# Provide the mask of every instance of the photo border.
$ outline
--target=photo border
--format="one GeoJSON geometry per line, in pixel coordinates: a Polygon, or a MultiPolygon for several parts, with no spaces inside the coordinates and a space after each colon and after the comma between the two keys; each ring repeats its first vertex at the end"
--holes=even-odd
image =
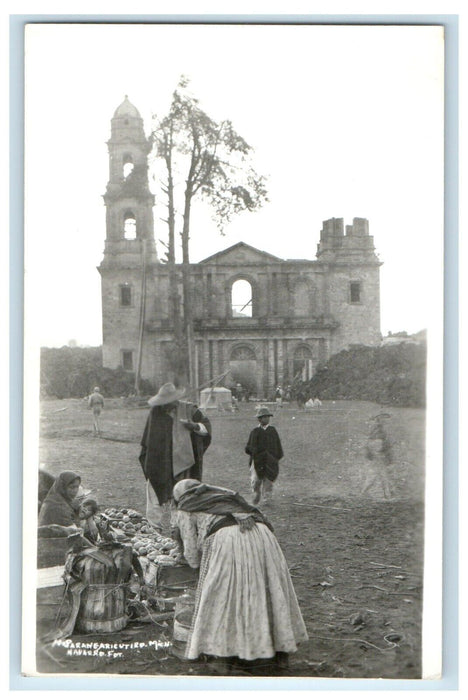
{"type": "Polygon", "coordinates": [[[455,690],[458,686],[458,237],[458,15],[316,15],[167,15],[10,15],[10,390],[10,682],[10,690],[203,690],[208,689],[253,690],[455,690]],[[443,675],[440,680],[344,679],[296,678],[254,678],[146,677],[21,677],[21,657],[22,509],[18,506],[22,503],[23,377],[23,281],[24,259],[23,227],[24,177],[24,26],[29,23],[78,23],[128,23],[213,24],[222,23],[277,24],[442,25],[445,30],[446,61],[445,72],[445,171],[444,298],[444,420],[443,557],[443,636],[442,647],[443,675]]]}

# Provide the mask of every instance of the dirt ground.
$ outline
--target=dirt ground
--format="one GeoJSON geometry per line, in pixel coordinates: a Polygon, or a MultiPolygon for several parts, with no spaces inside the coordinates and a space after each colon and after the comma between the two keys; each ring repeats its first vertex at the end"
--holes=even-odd
{"type": "MultiPolygon", "coordinates": [[[[389,408],[388,428],[395,458],[391,469],[394,499],[386,502],[377,490],[365,499],[362,493],[368,467],[364,447],[370,419],[380,408],[369,402],[324,402],[321,408],[309,412],[290,405],[277,410],[272,421],[281,437],[285,454],[271,504],[263,508],[271,521],[287,561],[310,639],[291,658],[289,676],[415,679],[421,677],[421,648],[424,493],[424,410],[408,408],[389,408]]],[[[92,433],[92,418],[84,400],[44,401],[41,406],[40,465],[54,475],[67,468],[80,473],[84,487],[91,490],[102,508],[117,505],[145,511],[145,483],[137,456],[148,409],[126,407],[121,399],[108,400],[101,418],[102,436],[96,439],[92,433]]],[[[104,656],[69,656],[65,647],[38,645],[38,670],[47,673],[77,673],[157,675],[211,675],[207,664],[182,661],[171,652],[172,629],[170,620],[156,624],[131,624],[120,634],[91,639],[124,646],[120,651],[104,656]]],[[[204,458],[204,481],[234,489],[250,501],[248,460],[243,450],[250,430],[256,425],[254,404],[241,404],[238,414],[212,414],[213,441],[204,458]]],[[[72,644],[91,641],[82,636],[72,638],[72,644]]],[[[259,668],[247,671],[255,676],[267,672],[259,668]]]]}

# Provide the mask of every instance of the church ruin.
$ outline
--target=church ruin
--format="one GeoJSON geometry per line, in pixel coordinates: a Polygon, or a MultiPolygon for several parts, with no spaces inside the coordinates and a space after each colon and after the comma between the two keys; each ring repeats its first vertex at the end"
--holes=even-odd
{"type": "MultiPolygon", "coordinates": [[[[331,355],[354,344],[372,345],[380,343],[379,262],[366,218],[356,218],[345,227],[343,220],[333,218],[323,223],[315,259],[283,259],[241,242],[189,266],[193,296],[195,383],[198,388],[230,369],[238,376],[249,375],[254,382],[259,396],[269,396],[278,384],[287,385],[296,376],[309,380],[319,363],[325,363],[331,355]],[[245,292],[245,302],[238,305],[236,291],[241,286],[245,292]]],[[[110,368],[122,367],[134,373],[139,366],[141,376],[152,381],[157,386],[172,379],[170,364],[170,349],[173,336],[173,323],[169,310],[169,275],[167,266],[159,261],[155,245],[153,214],[154,197],[148,184],[148,157],[151,146],[145,135],[143,119],[126,97],[111,119],[111,137],[109,141],[109,179],[104,199],[106,210],[106,239],[103,259],[99,268],[102,287],[103,365],[110,368]]]]}

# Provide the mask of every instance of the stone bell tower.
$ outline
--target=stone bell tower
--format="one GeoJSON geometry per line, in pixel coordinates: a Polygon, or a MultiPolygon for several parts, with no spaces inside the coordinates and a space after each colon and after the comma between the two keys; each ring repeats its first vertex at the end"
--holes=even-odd
{"type": "Polygon", "coordinates": [[[101,277],[103,324],[103,364],[107,367],[121,367],[130,371],[136,371],[139,360],[141,330],[145,313],[145,298],[151,291],[151,272],[158,263],[154,237],[154,221],[153,216],[154,196],[150,191],[148,181],[148,155],[151,149],[151,143],[145,135],[143,121],[138,111],[126,95],[124,100],[117,108],[111,121],[111,137],[107,143],[109,155],[109,178],[104,198],[106,209],[106,236],[104,254],[99,270],[101,277]]]}

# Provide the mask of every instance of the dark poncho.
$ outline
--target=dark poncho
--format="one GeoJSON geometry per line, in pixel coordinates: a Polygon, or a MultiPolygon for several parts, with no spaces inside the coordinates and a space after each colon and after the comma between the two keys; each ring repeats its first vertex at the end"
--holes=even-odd
{"type": "Polygon", "coordinates": [[[244,450],[250,457],[249,465],[253,462],[255,470],[259,478],[266,478],[271,481],[275,481],[279,472],[279,461],[283,456],[283,452],[281,443],[277,430],[269,424],[266,429],[259,426],[251,431],[248,442],[244,450]]]}
{"type": "MultiPolygon", "coordinates": [[[[165,503],[171,499],[173,487],[176,481],[173,475],[173,469],[172,458],[173,454],[172,433],[173,419],[162,406],[155,406],[150,411],[141,441],[141,452],[139,458],[145,476],[150,482],[158,498],[160,504],[165,503]]],[[[194,432],[190,432],[194,458],[192,466],[178,476],[178,479],[185,478],[191,478],[201,480],[202,476],[203,456],[211,441],[211,426],[209,421],[195,406],[191,420],[196,423],[201,423],[208,429],[208,435],[201,435],[194,432]]]]}

